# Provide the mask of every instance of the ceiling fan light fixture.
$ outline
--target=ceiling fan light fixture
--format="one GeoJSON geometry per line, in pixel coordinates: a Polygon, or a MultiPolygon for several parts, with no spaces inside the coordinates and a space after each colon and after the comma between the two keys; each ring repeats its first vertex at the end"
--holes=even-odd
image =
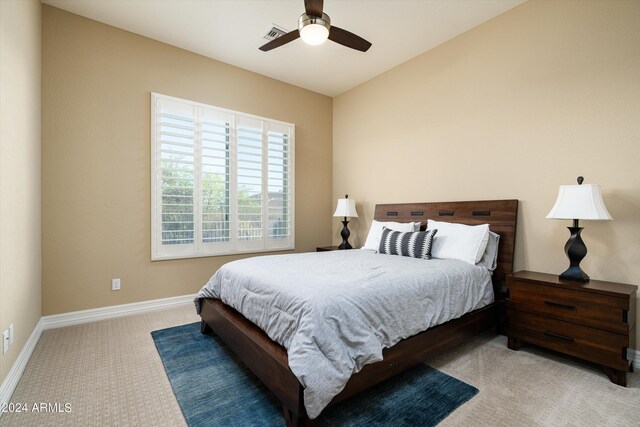
{"type": "Polygon", "coordinates": [[[335,43],[358,51],[365,52],[371,47],[371,43],[359,36],[355,34],[336,26],[331,26],[331,21],[328,15],[323,12],[323,0],[304,0],[305,12],[299,17],[298,24],[298,28],[281,35],[272,39],[267,43],[259,47],[260,51],[267,52],[282,46],[300,38],[307,44],[312,45],[317,45],[321,44],[328,39],[335,43]]]}
{"type": "Polygon", "coordinates": [[[310,45],[318,45],[326,41],[329,35],[330,21],[329,16],[323,13],[321,17],[311,16],[306,14],[302,14],[299,19],[299,30],[300,36],[304,42],[310,45]]]}

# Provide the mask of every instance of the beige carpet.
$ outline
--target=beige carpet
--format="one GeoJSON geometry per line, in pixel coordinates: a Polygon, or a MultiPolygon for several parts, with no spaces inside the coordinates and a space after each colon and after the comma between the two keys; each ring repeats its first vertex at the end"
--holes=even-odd
{"type": "MultiPolygon", "coordinates": [[[[4,413],[0,419],[1,426],[184,426],[185,423],[150,335],[151,331],[198,320],[191,306],[152,313],[45,331],[12,398],[12,402],[25,402],[31,408],[34,403],[59,403],[62,411],[66,402],[72,406],[69,413],[4,413]]],[[[614,386],[596,366],[528,347],[516,352],[507,349],[505,337],[486,335],[432,360],[429,364],[478,388],[481,392],[441,422],[441,426],[599,426],[608,425],[623,426],[640,425],[640,377],[638,373],[629,375],[629,388],[614,386]]]]}

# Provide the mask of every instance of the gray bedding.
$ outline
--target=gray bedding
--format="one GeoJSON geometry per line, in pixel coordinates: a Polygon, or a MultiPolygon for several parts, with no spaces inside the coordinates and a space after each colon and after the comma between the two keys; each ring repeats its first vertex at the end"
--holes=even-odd
{"type": "Polygon", "coordinates": [[[352,250],[253,257],[228,263],[216,272],[198,294],[195,302],[198,311],[200,298],[218,298],[241,313],[287,349],[290,368],[304,387],[305,407],[310,418],[316,418],[326,405],[343,389],[349,378],[366,364],[382,360],[382,350],[405,338],[489,304],[494,299],[490,273],[486,268],[452,260],[427,260],[380,254],[365,250],[352,250]]]}

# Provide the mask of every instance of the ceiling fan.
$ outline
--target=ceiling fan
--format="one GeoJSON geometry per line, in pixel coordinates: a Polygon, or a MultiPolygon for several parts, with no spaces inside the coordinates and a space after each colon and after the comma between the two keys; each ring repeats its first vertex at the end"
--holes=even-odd
{"type": "Polygon", "coordinates": [[[364,39],[344,29],[331,25],[331,21],[328,15],[323,12],[323,0],[305,0],[305,13],[301,15],[298,21],[298,29],[289,32],[263,45],[259,49],[265,52],[281,46],[294,40],[300,37],[307,43],[313,45],[317,45],[323,43],[327,38],[332,41],[347,47],[364,52],[365,52],[371,47],[371,43],[364,39]]]}

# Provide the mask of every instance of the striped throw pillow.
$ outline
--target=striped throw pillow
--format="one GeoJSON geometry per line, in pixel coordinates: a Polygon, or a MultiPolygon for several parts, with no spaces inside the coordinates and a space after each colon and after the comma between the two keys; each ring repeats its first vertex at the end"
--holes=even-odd
{"type": "Polygon", "coordinates": [[[405,232],[395,231],[384,227],[383,229],[378,252],[383,254],[398,255],[426,259],[431,259],[431,250],[433,239],[438,229],[415,232],[405,232]]]}

